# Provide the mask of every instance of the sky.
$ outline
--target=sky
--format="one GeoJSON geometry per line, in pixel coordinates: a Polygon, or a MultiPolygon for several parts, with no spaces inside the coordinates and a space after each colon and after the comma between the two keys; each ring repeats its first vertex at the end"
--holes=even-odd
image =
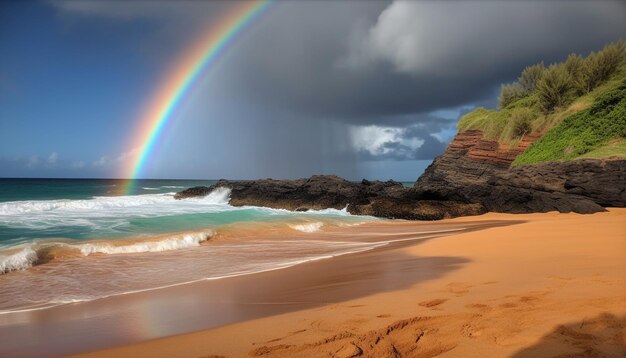
{"type": "MultiPolygon", "coordinates": [[[[477,107],[495,108],[501,84],[514,81],[525,66],[542,61],[547,64],[564,60],[571,53],[584,54],[600,49],[608,42],[626,38],[626,1],[468,1],[277,1],[245,30],[210,70],[200,79],[163,132],[140,175],[146,178],[233,179],[306,177],[315,174],[335,174],[352,180],[367,179],[414,181],[454,137],[459,117],[477,107]]],[[[139,148],[132,145],[133,132],[167,75],[205,27],[221,19],[234,4],[226,1],[50,1],[0,1],[0,177],[119,178],[139,148]]]]}

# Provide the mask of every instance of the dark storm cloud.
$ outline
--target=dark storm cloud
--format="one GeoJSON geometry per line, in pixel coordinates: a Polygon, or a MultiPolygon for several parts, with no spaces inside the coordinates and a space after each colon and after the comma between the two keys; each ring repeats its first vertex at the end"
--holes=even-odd
{"type": "Polygon", "coordinates": [[[564,59],[571,52],[586,53],[626,35],[626,2],[519,1],[499,2],[448,1],[430,2],[409,1],[389,4],[349,2],[281,2],[248,39],[235,76],[253,97],[295,110],[355,123],[380,123],[381,119],[393,114],[418,113],[482,100],[491,95],[501,83],[513,80],[524,66],[543,60],[547,63],[564,59]]]}
{"type": "MultiPolygon", "coordinates": [[[[403,123],[400,115],[419,113],[490,99],[501,83],[513,80],[525,66],[542,60],[548,63],[561,60],[571,52],[586,53],[600,48],[608,42],[626,37],[626,3],[621,1],[399,1],[392,2],[318,1],[285,1],[275,3],[269,12],[242,35],[234,50],[236,56],[227,55],[217,76],[225,88],[267,106],[292,110],[300,117],[314,117],[361,124],[409,125],[413,120],[409,117],[403,123]]],[[[123,20],[151,19],[165,24],[170,42],[187,42],[191,31],[214,21],[228,2],[181,1],[139,1],[129,2],[73,1],[52,1],[63,13],[123,20]]],[[[169,42],[161,46],[170,54],[169,42]]]]}
{"type": "MultiPolygon", "coordinates": [[[[389,160],[402,161],[433,158],[442,153],[453,133],[458,116],[477,106],[494,107],[501,83],[513,81],[525,66],[541,61],[548,63],[562,60],[572,51],[583,54],[599,49],[608,42],[626,37],[626,1],[427,1],[385,2],[364,1],[279,1],[260,19],[242,34],[220,61],[218,71],[212,72],[211,84],[220,89],[197,94],[196,105],[204,103],[207,112],[215,107],[215,101],[237,102],[236,106],[252,108],[238,117],[231,111],[224,111],[220,134],[211,140],[203,139],[212,128],[189,129],[184,140],[202,133],[196,140],[226,153],[223,160],[214,165],[222,170],[233,165],[232,176],[303,176],[317,172],[332,172],[350,176],[354,162],[389,160]],[[456,115],[438,115],[439,111],[451,111],[456,115]],[[331,166],[329,160],[342,159],[331,166]]],[[[97,2],[76,1],[54,3],[65,14],[102,17],[119,21],[134,21],[146,19],[164,24],[155,34],[153,50],[169,56],[190,40],[189,34],[212,21],[226,2],[157,2],[97,2]]],[[[191,158],[198,150],[195,144],[188,154],[191,158]]],[[[163,166],[171,168],[178,161],[172,160],[163,166]]],[[[190,167],[189,176],[196,172],[190,167]]]]}

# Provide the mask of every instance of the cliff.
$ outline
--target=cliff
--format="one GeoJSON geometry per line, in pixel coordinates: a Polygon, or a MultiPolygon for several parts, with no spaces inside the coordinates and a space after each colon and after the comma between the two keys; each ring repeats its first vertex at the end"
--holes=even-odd
{"type": "Polygon", "coordinates": [[[457,135],[447,148],[446,153],[450,155],[461,154],[474,161],[488,163],[496,167],[508,168],[518,155],[524,152],[534,141],[540,137],[539,135],[528,135],[523,137],[514,148],[510,148],[508,145],[502,144],[495,140],[484,139],[482,131],[478,130],[468,130],[457,134],[457,135]]]}
{"type": "Polygon", "coordinates": [[[489,211],[512,213],[545,212],[550,211],[588,213],[603,211],[605,206],[626,207],[626,159],[585,159],[562,162],[551,162],[534,165],[511,167],[513,161],[536,137],[523,138],[515,149],[509,149],[493,141],[483,139],[481,131],[471,130],[458,133],[441,157],[437,157],[415,184],[415,196],[422,199],[435,200],[451,200],[470,203],[479,203],[489,211]]]}

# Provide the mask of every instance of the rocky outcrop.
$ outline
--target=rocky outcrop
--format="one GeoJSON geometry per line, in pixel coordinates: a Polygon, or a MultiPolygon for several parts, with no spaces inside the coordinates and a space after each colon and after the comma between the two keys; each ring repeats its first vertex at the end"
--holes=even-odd
{"type": "Polygon", "coordinates": [[[347,208],[350,213],[388,218],[431,220],[479,214],[489,211],[508,213],[523,213],[552,211],[586,213],[604,211],[605,206],[626,207],[626,160],[579,160],[567,162],[556,162],[530,166],[511,167],[511,162],[537,138],[531,136],[522,139],[514,149],[495,141],[483,139],[480,131],[473,130],[459,133],[441,156],[435,159],[418,180],[413,188],[406,188],[396,181],[373,181],[351,182],[335,176],[315,176],[306,179],[290,180],[277,180],[269,179],[246,181],[219,180],[214,186],[190,188],[176,194],[175,199],[181,199],[207,195],[216,188],[225,187],[231,189],[230,204],[236,206],[251,205],[300,211],[330,208],[340,209],[347,208]]]}
{"type": "Polygon", "coordinates": [[[348,212],[358,215],[369,215],[387,218],[434,220],[452,217],[479,214],[485,211],[482,205],[464,202],[431,200],[418,200],[413,189],[404,187],[401,183],[393,181],[384,182],[364,180],[358,184],[335,176],[313,176],[307,179],[287,180],[279,180],[267,179],[247,181],[237,181],[221,180],[209,187],[194,187],[175,194],[176,199],[207,195],[216,188],[226,187],[231,190],[229,204],[236,206],[243,206],[247,205],[286,209],[296,211],[317,210],[329,208],[342,209],[347,207],[348,212]]]}
{"type": "Polygon", "coordinates": [[[467,131],[457,135],[442,156],[438,157],[418,180],[415,185],[416,196],[423,199],[436,200],[452,200],[462,202],[479,203],[490,211],[512,213],[545,212],[550,211],[589,213],[604,211],[603,206],[615,206],[622,207],[626,205],[626,160],[597,160],[589,159],[564,162],[553,162],[530,166],[510,167],[510,163],[522,151],[519,146],[515,149],[502,149],[481,138],[480,131],[467,131]]]}

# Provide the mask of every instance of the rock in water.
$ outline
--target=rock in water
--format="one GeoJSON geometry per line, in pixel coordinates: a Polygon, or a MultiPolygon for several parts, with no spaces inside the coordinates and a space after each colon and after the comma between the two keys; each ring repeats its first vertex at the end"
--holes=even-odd
{"type": "Polygon", "coordinates": [[[365,181],[358,183],[345,180],[336,176],[317,175],[306,179],[288,180],[278,180],[268,179],[239,181],[221,180],[209,187],[198,187],[187,189],[176,194],[175,199],[181,199],[208,195],[214,188],[225,187],[231,188],[230,204],[236,206],[259,206],[292,210],[296,211],[317,210],[332,208],[340,210],[346,208],[352,214],[391,218],[431,220],[468,215],[476,215],[484,212],[484,208],[478,204],[461,203],[452,201],[440,201],[416,200],[413,189],[404,187],[401,183],[393,181],[365,181]]]}

